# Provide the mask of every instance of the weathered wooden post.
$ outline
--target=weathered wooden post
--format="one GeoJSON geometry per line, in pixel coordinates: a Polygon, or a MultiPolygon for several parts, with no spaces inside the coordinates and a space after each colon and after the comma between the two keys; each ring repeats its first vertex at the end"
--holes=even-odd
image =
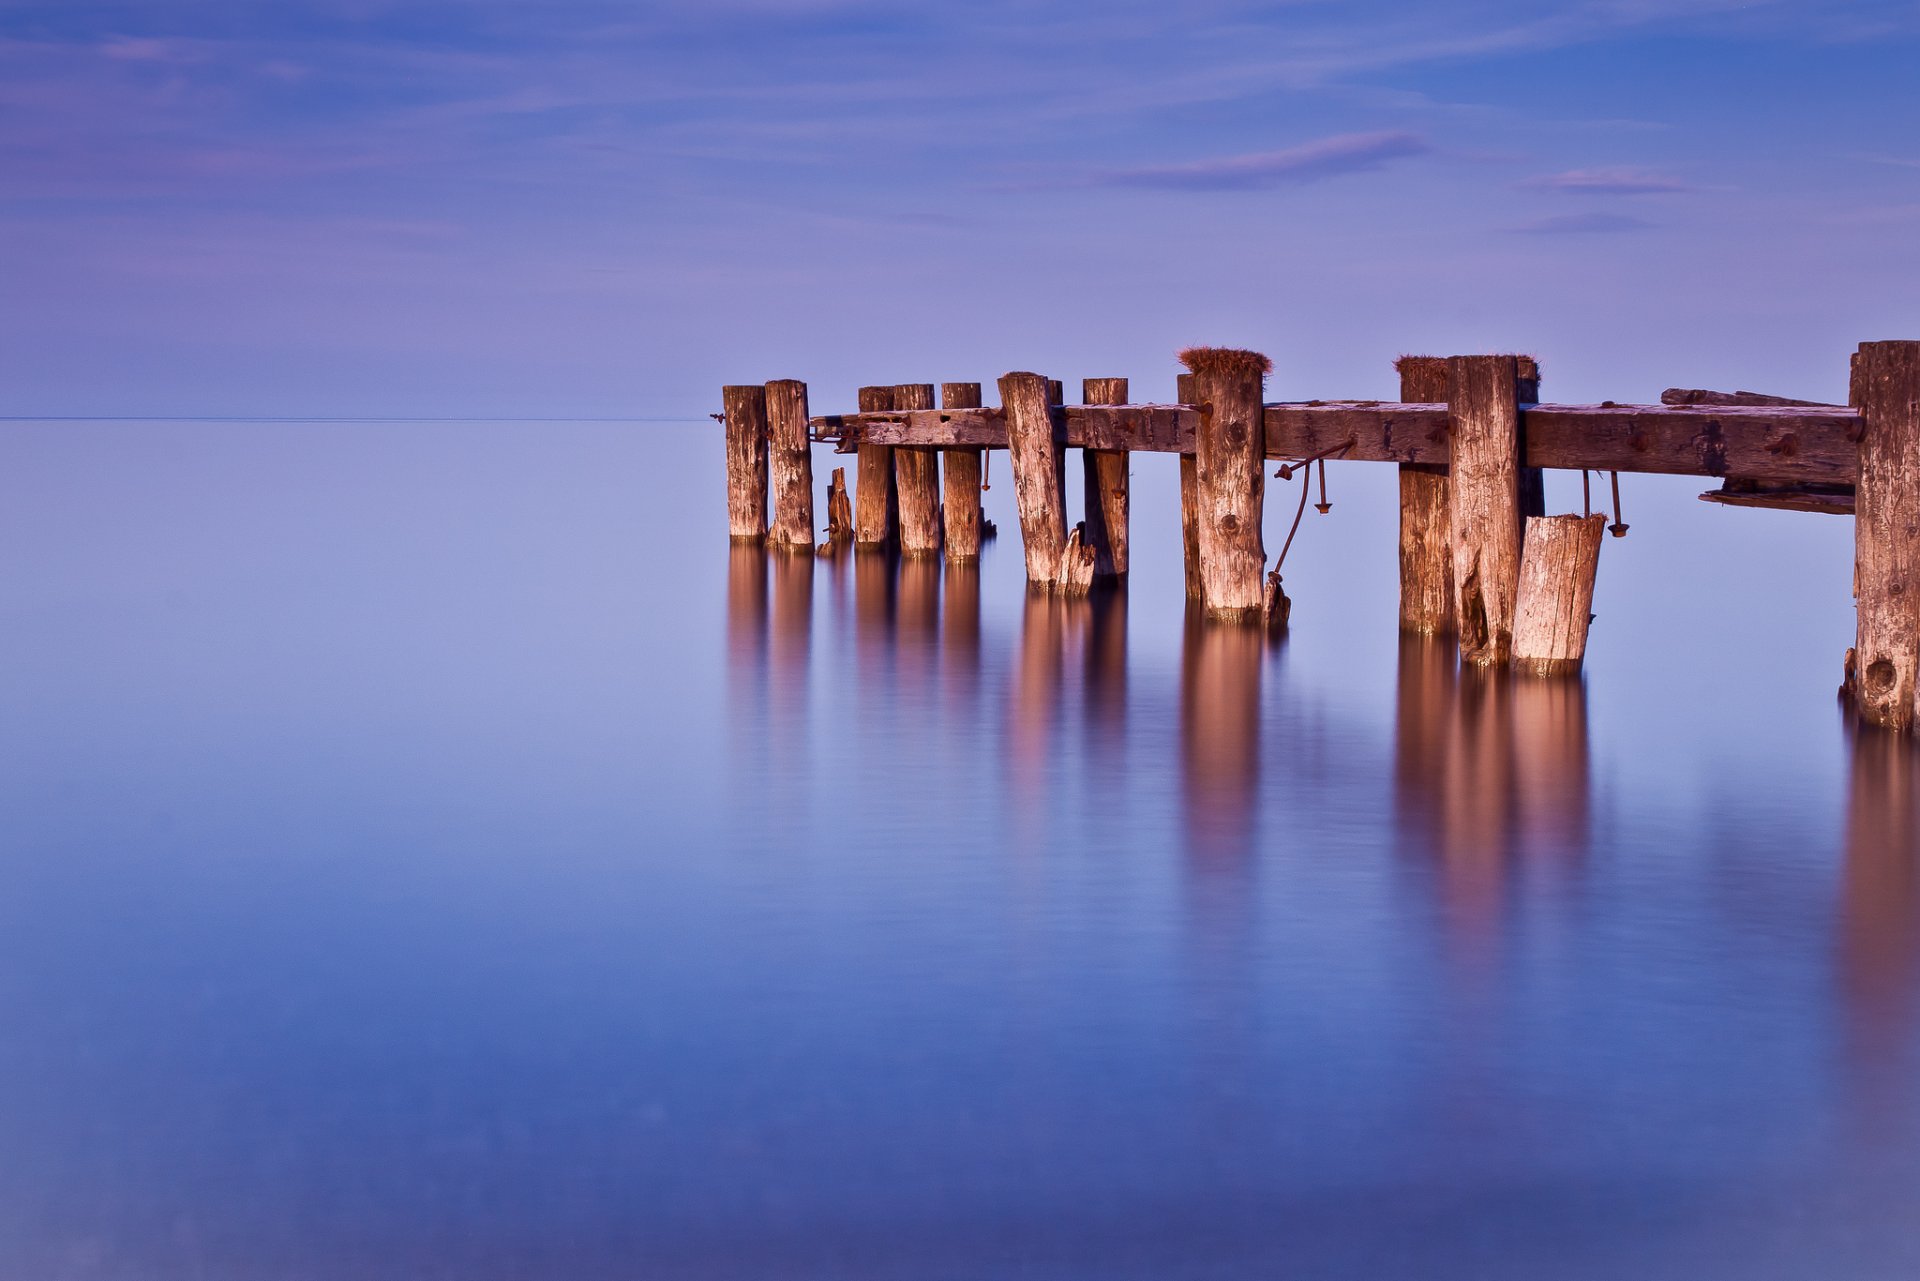
{"type": "MultiPolygon", "coordinates": [[[[1524,456],[1519,473],[1520,508],[1523,519],[1545,515],[1545,502],[1544,469],[1524,466],[1524,456]]],[[[1516,359],[1517,371],[1516,395],[1521,404],[1533,404],[1539,401],[1541,377],[1538,361],[1533,356],[1517,355],[1516,359]]]]}
{"type": "Polygon", "coordinates": [[[737,541],[763,541],[767,533],[768,459],[767,444],[767,400],[764,386],[729,385],[723,388],[730,538],[737,541]]]}
{"type": "MultiPolygon", "coordinates": [[[[1202,594],[1199,564],[1197,479],[1195,456],[1189,453],[1179,456],[1183,548],[1183,565],[1186,596],[1198,602],[1202,594]]],[[[1194,405],[1197,399],[1193,374],[1178,374],[1176,388],[1176,400],[1183,405],[1194,405]]]]}
{"type": "Polygon", "coordinates": [[[999,388],[1007,424],[1010,461],[1013,470],[1029,586],[1072,593],[1086,591],[1092,579],[1093,553],[1075,536],[1070,538],[1066,527],[1061,451],[1055,442],[1053,415],[1047,380],[1037,374],[1014,372],[999,379],[999,388]]]}
{"type": "Polygon", "coordinates": [[[1263,381],[1272,364],[1263,354],[1236,349],[1196,348],[1181,352],[1181,359],[1194,375],[1200,413],[1196,441],[1196,484],[1202,600],[1208,616],[1257,622],[1264,607],[1265,564],[1262,526],[1265,452],[1263,381]]]}
{"type": "MultiPolygon", "coordinates": [[[[1443,464],[1400,464],[1399,471],[1400,524],[1399,533],[1400,629],[1418,635],[1450,635],[1454,630],[1452,564],[1450,532],[1448,468],[1443,464]]],[[[1448,366],[1444,357],[1402,356],[1394,364],[1400,380],[1400,400],[1405,403],[1445,403],[1448,395],[1448,366]]]]}
{"type": "Polygon", "coordinates": [[[813,549],[813,485],[807,384],[794,380],[779,380],[767,383],[765,389],[769,428],[774,517],[770,540],[778,547],[813,549]]]}
{"type": "Polygon", "coordinates": [[[821,554],[833,554],[845,544],[854,540],[855,525],[851,500],[847,492],[845,467],[837,467],[832,470],[828,492],[828,524],[825,538],[820,548],[821,554]]]}
{"type": "Polygon", "coordinates": [[[1884,341],[1861,343],[1853,363],[1850,399],[1863,421],[1855,510],[1857,633],[1852,685],[1856,709],[1866,723],[1902,731],[1911,730],[1915,719],[1916,666],[1920,666],[1920,341],[1884,341]]]}
{"type": "MultiPolygon", "coordinates": [[[[892,447],[862,443],[857,447],[856,506],[856,547],[866,549],[882,547],[896,540],[898,503],[892,447]]],[[[893,408],[894,388],[890,386],[869,386],[858,389],[858,408],[861,413],[887,411],[893,408]]]]}
{"type": "MultiPolygon", "coordinates": [[[[934,447],[902,446],[894,449],[899,507],[899,533],[902,552],[909,556],[933,555],[940,550],[942,536],[940,506],[939,452],[934,447]]],[[[934,387],[930,384],[904,384],[893,387],[893,410],[931,410],[934,406],[934,387]]]]}
{"type": "MultiPolygon", "coordinates": [[[[958,562],[976,560],[980,554],[982,525],[982,448],[952,448],[944,451],[944,541],[947,561],[958,562]]],[[[979,383],[943,383],[941,387],[941,409],[976,409],[982,405],[982,389],[979,383]]]]}
{"type": "Polygon", "coordinates": [[[1606,523],[1605,515],[1528,516],[1525,525],[1513,631],[1513,663],[1518,670],[1540,676],[1576,675],[1581,669],[1588,636],[1597,564],[1606,523]]]}
{"type": "Polygon", "coordinates": [[[1449,360],[1450,496],[1456,624],[1462,662],[1484,667],[1506,663],[1510,657],[1522,538],[1519,473],[1522,451],[1519,429],[1517,361],[1509,355],[1453,357],[1449,360]]]}
{"type": "MultiPolygon", "coordinates": [[[[1127,575],[1130,501],[1129,454],[1124,450],[1087,448],[1082,451],[1087,542],[1095,549],[1095,578],[1119,578],[1127,575]]],[[[1128,403],[1128,380],[1124,378],[1091,378],[1083,380],[1083,403],[1089,405],[1122,405],[1128,403]]]]}

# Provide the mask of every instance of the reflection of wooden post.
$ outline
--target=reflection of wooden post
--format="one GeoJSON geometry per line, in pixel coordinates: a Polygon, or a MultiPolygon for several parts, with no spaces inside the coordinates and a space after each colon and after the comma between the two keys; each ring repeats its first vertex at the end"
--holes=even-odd
{"type": "Polygon", "coordinates": [[[764,654],[768,628],[768,558],[763,549],[743,539],[735,542],[729,549],[726,616],[729,654],[736,662],[757,660],[764,654]]]}
{"type": "Polygon", "coordinates": [[[1194,376],[1200,411],[1196,442],[1200,567],[1204,608],[1212,617],[1251,621],[1259,618],[1264,604],[1265,563],[1262,524],[1265,475],[1263,380],[1272,363],[1260,353],[1224,348],[1192,348],[1180,354],[1194,376]]]}
{"type": "Polygon", "coordinates": [[[970,678],[978,672],[981,643],[981,612],[980,569],[977,563],[948,563],[943,576],[942,623],[942,649],[948,669],[970,678]]]}
{"type": "MultiPolygon", "coordinates": [[[[1199,565],[1197,471],[1194,454],[1182,454],[1179,460],[1184,579],[1187,598],[1196,601],[1200,600],[1202,593],[1199,565]]],[[[1193,374],[1178,375],[1176,396],[1181,405],[1193,405],[1197,402],[1193,374]]]]}
{"type": "Polygon", "coordinates": [[[778,547],[813,549],[813,485],[807,385],[795,380],[778,380],[765,385],[769,429],[774,515],[770,541],[778,547]]]}
{"type": "MultiPolygon", "coordinates": [[[[1401,631],[1422,635],[1448,635],[1454,631],[1453,608],[1452,551],[1450,536],[1448,468],[1443,464],[1403,464],[1399,466],[1400,524],[1399,561],[1401,631]]],[[[1448,393],[1447,361],[1440,357],[1402,356],[1395,364],[1400,380],[1400,401],[1408,403],[1445,403],[1448,393]]]]}
{"type": "Polygon", "coordinates": [[[771,577],[770,667],[777,679],[771,690],[773,700],[790,710],[804,706],[808,683],[807,674],[813,620],[812,613],[815,558],[810,555],[781,554],[769,557],[771,577]]]}
{"type": "Polygon", "coordinates": [[[1125,716],[1127,668],[1127,593],[1116,590],[1095,590],[1090,597],[1089,622],[1086,657],[1085,720],[1092,748],[1105,757],[1118,752],[1125,716]]]}
{"type": "MultiPolygon", "coordinates": [[[[939,452],[935,447],[897,447],[894,452],[899,506],[899,533],[902,552],[908,556],[934,555],[939,551],[941,543],[939,452]]],[[[904,384],[893,387],[893,410],[931,410],[934,406],[934,387],[930,384],[904,384]]]]}
{"type": "Polygon", "coordinates": [[[768,458],[767,453],[767,400],[764,386],[725,386],[723,392],[727,465],[729,529],[732,539],[762,541],[767,533],[768,458]]]}
{"type": "Polygon", "coordinates": [[[1521,457],[1517,389],[1517,362],[1513,356],[1453,357],[1449,363],[1449,417],[1453,436],[1450,479],[1456,622],[1462,661],[1481,666],[1504,664],[1510,657],[1521,549],[1520,468],[1521,457]]]}
{"type": "MultiPolygon", "coordinates": [[[[892,448],[883,445],[860,444],[857,448],[857,472],[855,494],[856,518],[856,547],[873,548],[893,543],[897,534],[897,492],[892,448]]],[[[886,386],[860,387],[858,394],[858,408],[861,413],[887,411],[893,408],[894,388],[886,386]]]]}
{"type": "Polygon", "coordinates": [[[1856,561],[1857,635],[1855,651],[1854,703],[1865,722],[1901,731],[1913,727],[1917,667],[1920,663],[1920,342],[1863,342],[1854,363],[1850,401],[1860,412],[1864,424],[1856,498],[1856,561]]]}
{"type": "Polygon", "coordinates": [[[1527,517],[1513,631],[1513,661],[1518,670],[1541,676],[1575,675],[1581,670],[1587,641],[1598,559],[1607,518],[1598,514],[1586,516],[1527,517]]]}
{"type": "MultiPolygon", "coordinates": [[[[975,560],[980,555],[982,524],[982,450],[977,448],[956,448],[944,451],[945,476],[944,501],[944,534],[946,557],[951,563],[975,560]]],[[[941,389],[941,409],[978,409],[982,403],[982,389],[979,383],[943,383],[941,389]]]]}
{"type": "Polygon", "coordinates": [[[1201,857],[1242,856],[1250,852],[1258,799],[1259,771],[1260,690],[1263,637],[1258,629],[1223,624],[1189,608],[1182,657],[1181,743],[1186,821],[1191,848],[1201,857]]]}
{"type": "Polygon", "coordinates": [[[1910,1056],[1917,994],[1914,958],[1920,954],[1920,756],[1901,738],[1867,731],[1853,736],[1846,830],[1846,852],[1840,900],[1840,973],[1853,1052],[1863,1066],[1878,1069],[1865,1074],[1871,1083],[1894,1077],[1903,1092],[1912,1078],[1904,1059],[1910,1056]]]}
{"type": "MultiPolygon", "coordinates": [[[[1088,544],[1095,550],[1095,578],[1124,577],[1128,570],[1129,508],[1129,456],[1126,450],[1083,449],[1084,504],[1088,544]]],[[[1128,380],[1124,378],[1092,378],[1083,380],[1083,403],[1090,405],[1122,405],[1128,403],[1128,380]]]]}
{"type": "Polygon", "coordinates": [[[998,381],[1006,419],[1010,460],[1014,476],[1029,586],[1082,594],[1090,585],[1093,567],[1093,551],[1082,546],[1077,535],[1068,537],[1060,449],[1055,445],[1052,408],[1049,403],[1047,380],[1034,373],[1010,373],[998,381]]]}

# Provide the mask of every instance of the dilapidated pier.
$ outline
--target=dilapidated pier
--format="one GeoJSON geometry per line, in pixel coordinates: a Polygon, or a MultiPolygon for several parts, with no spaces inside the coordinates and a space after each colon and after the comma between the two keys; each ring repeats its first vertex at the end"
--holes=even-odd
{"type": "Polygon", "coordinates": [[[1270,569],[1262,530],[1268,465],[1278,460],[1282,477],[1331,459],[1393,463],[1400,471],[1400,627],[1410,633],[1453,638],[1462,664],[1558,677],[1579,672],[1584,656],[1605,515],[1545,513],[1543,470],[1702,476],[1719,482],[1710,502],[1855,516],[1857,632],[1845,659],[1843,694],[1867,724],[1911,731],[1920,658],[1920,341],[1864,342],[1853,356],[1849,405],[1825,405],[1754,393],[1672,389],[1656,405],[1542,403],[1537,362],[1514,354],[1399,358],[1400,401],[1266,401],[1267,357],[1255,352],[1210,347],[1185,350],[1174,404],[1129,404],[1126,378],[1086,379],[1080,404],[1065,405],[1062,384],[1030,372],[1000,378],[997,405],[985,405],[980,384],[943,384],[910,384],[861,388],[856,413],[812,416],[804,383],[786,381],[724,388],[730,531],[734,539],[814,554],[812,444],[827,442],[856,457],[856,487],[849,498],[842,468],[833,472],[823,553],[846,547],[968,562],[991,532],[980,511],[991,451],[1004,451],[1012,474],[1029,589],[1071,595],[1126,581],[1129,559],[1130,453],[1178,454],[1187,596],[1210,619],[1280,631],[1289,613],[1277,564],[1270,569]],[[1068,449],[1080,450],[1085,520],[1067,524],[1068,449]]]}

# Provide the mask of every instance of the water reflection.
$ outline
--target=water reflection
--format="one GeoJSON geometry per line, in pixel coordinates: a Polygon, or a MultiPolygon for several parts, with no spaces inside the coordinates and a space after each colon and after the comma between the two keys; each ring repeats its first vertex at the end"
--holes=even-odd
{"type": "Polygon", "coordinates": [[[1180,736],[1185,824],[1190,852],[1207,865],[1240,865],[1252,856],[1260,770],[1261,677],[1266,638],[1258,628],[1209,620],[1189,604],[1183,638],[1180,695],[1180,736]]]}
{"type": "Polygon", "coordinates": [[[1843,1001],[1847,1073],[1863,1140],[1880,1147],[1912,1139],[1913,1116],[1902,1107],[1912,1073],[1920,999],[1916,986],[1920,957],[1920,754],[1912,743],[1892,735],[1866,730],[1853,735],[1847,805],[1845,858],[1839,900],[1837,967],[1843,1001]]]}

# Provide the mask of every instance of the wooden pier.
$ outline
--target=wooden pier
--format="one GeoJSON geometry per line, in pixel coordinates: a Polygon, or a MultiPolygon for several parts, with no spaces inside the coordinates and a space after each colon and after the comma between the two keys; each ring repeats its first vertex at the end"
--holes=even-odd
{"type": "Polygon", "coordinates": [[[1400,358],[1401,401],[1266,401],[1266,356],[1218,347],[1185,350],[1177,404],[1127,404],[1127,379],[1087,379],[1080,404],[1064,405],[1061,385],[1034,373],[1011,373],[998,380],[999,405],[984,405],[979,384],[932,384],[863,387],[857,413],[807,416],[806,385],[792,381],[724,388],[730,529],[735,540],[806,549],[813,521],[810,440],[856,456],[858,485],[850,505],[836,468],[824,552],[845,544],[964,564],[978,556],[984,527],[979,504],[992,451],[1003,451],[1015,491],[1030,590],[1084,594],[1097,579],[1124,586],[1129,562],[1128,454],[1178,454],[1187,594],[1209,618],[1278,630],[1286,625],[1286,601],[1262,535],[1267,464],[1385,462],[1399,466],[1401,629],[1454,640],[1462,664],[1549,676],[1577,674],[1582,664],[1605,516],[1545,514],[1540,476],[1545,469],[1700,476],[1718,482],[1710,502],[1856,516],[1856,644],[1845,656],[1843,694],[1867,724],[1910,732],[1920,680],[1920,341],[1865,342],[1853,357],[1849,405],[1824,405],[1747,392],[1667,391],[1659,404],[1553,404],[1539,401],[1540,370],[1531,358],[1506,355],[1400,358]],[[1068,526],[1065,489],[1070,469],[1083,476],[1086,521],[1068,526]],[[772,525],[767,518],[769,455],[776,468],[772,525]],[[1068,468],[1066,450],[1083,450],[1082,467],[1068,468]]]}

